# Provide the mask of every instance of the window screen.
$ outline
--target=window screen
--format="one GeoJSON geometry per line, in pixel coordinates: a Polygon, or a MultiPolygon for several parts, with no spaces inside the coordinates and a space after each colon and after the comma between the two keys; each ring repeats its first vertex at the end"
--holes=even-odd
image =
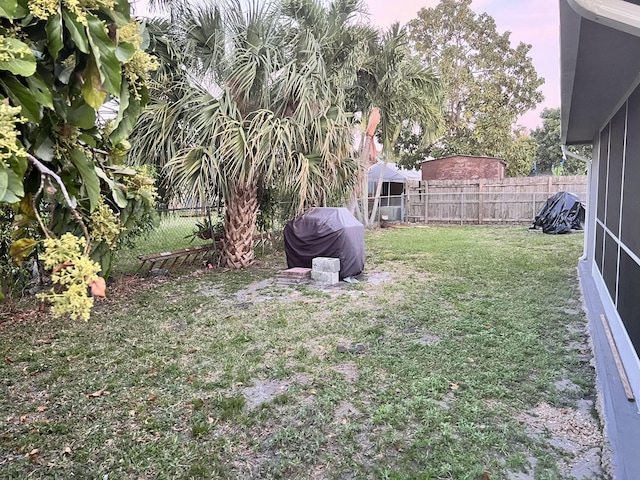
{"type": "Polygon", "coordinates": [[[619,299],[617,308],[623,322],[636,351],[640,354],[640,266],[622,249],[620,261],[619,299]]]}
{"type": "Polygon", "coordinates": [[[598,193],[597,214],[597,218],[604,222],[605,214],[605,207],[606,185],[609,144],[609,125],[607,125],[601,133],[600,138],[599,158],[598,167],[598,193]]]}
{"type": "Polygon", "coordinates": [[[631,96],[628,101],[627,140],[624,179],[625,186],[623,196],[621,241],[640,258],[640,85],[631,96]]]}
{"type": "Polygon", "coordinates": [[[624,104],[612,119],[610,129],[610,141],[607,186],[606,225],[617,237],[619,233],[619,224],[621,197],[622,173],[626,116],[626,104],[624,104]]]}
{"type": "Polygon", "coordinates": [[[595,263],[599,270],[601,275],[603,275],[603,252],[604,230],[600,224],[596,224],[595,249],[595,263]]]}
{"type": "Polygon", "coordinates": [[[604,264],[603,267],[603,277],[606,285],[611,297],[615,304],[616,294],[617,261],[618,249],[618,244],[609,234],[605,234],[604,264]]]}

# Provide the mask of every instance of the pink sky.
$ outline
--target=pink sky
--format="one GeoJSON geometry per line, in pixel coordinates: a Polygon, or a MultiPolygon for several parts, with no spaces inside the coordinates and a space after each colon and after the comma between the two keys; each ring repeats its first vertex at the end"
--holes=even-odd
{"type": "MultiPolygon", "coordinates": [[[[559,42],[559,17],[557,0],[473,0],[472,9],[478,13],[486,12],[495,19],[499,34],[510,30],[512,45],[522,42],[532,45],[530,52],[537,74],[545,79],[545,84],[541,87],[545,100],[537,109],[524,115],[518,122],[528,128],[534,128],[541,124],[540,113],[544,107],[558,107],[560,103],[559,42]]],[[[372,23],[385,28],[395,21],[405,24],[410,20],[417,17],[417,12],[423,7],[427,8],[437,6],[438,0],[367,0],[372,23]]]]}

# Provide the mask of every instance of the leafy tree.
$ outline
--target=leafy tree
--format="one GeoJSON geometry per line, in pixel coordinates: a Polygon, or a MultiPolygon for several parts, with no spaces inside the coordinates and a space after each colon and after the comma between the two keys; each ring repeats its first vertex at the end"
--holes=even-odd
{"type": "Polygon", "coordinates": [[[54,270],[52,278],[59,288],[43,297],[52,302],[54,314],[70,314],[72,318],[88,318],[93,299],[86,295],[88,284],[97,292],[104,282],[97,274],[109,275],[114,250],[151,210],[155,194],[152,179],[144,172],[123,165],[128,147],[127,136],[147,98],[145,81],[155,62],[144,51],[144,26],[131,18],[127,0],[61,0],[3,0],[0,10],[0,202],[13,208],[13,242],[9,250],[14,261],[21,264],[41,242],[45,266],[54,270]],[[117,111],[112,121],[103,121],[101,114],[106,103],[115,104],[117,111]]]}
{"type": "Polygon", "coordinates": [[[343,41],[346,28],[355,33],[355,18],[359,5],[351,0],[337,0],[327,5],[319,1],[307,0],[264,2],[254,0],[244,3],[229,1],[207,6],[182,4],[172,23],[159,24],[155,41],[163,63],[158,80],[163,83],[151,91],[152,101],[135,134],[135,148],[131,154],[143,163],[149,156],[149,151],[162,167],[175,192],[206,202],[216,191],[221,193],[226,203],[222,257],[229,268],[243,268],[254,262],[253,237],[257,220],[260,192],[275,190],[280,198],[286,198],[297,213],[309,205],[327,204],[334,195],[343,195],[353,182],[356,166],[350,157],[350,120],[343,108],[342,89],[336,88],[341,72],[334,68],[336,59],[347,63],[354,49],[343,41]]]}
{"type": "Polygon", "coordinates": [[[511,159],[508,155],[516,150],[511,144],[518,138],[512,134],[512,128],[517,118],[537,105],[544,98],[538,90],[544,80],[538,77],[528,53],[531,46],[520,42],[514,49],[510,42],[510,32],[498,34],[494,19],[486,13],[478,15],[470,9],[471,0],[443,0],[435,8],[421,8],[417,18],[410,21],[408,27],[413,47],[420,57],[423,63],[438,72],[444,84],[446,101],[446,131],[425,153],[426,156],[440,157],[455,154],[484,155],[504,158],[508,163],[511,159]]]}
{"type": "MultiPolygon", "coordinates": [[[[580,175],[585,173],[586,168],[585,163],[571,156],[564,158],[561,147],[561,112],[559,108],[545,108],[542,112],[540,116],[542,120],[542,126],[538,127],[531,132],[532,136],[537,143],[537,150],[535,158],[536,166],[536,171],[538,174],[555,172],[563,175],[580,175]]],[[[573,152],[588,158],[591,156],[591,146],[573,146],[568,148],[573,152]]]]}

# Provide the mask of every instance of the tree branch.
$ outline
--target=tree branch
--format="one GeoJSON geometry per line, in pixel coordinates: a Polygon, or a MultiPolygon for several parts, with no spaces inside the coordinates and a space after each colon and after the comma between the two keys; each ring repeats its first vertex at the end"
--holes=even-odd
{"type": "MultiPolygon", "coordinates": [[[[41,172],[42,175],[47,175],[54,179],[59,185],[65,200],[73,215],[81,227],[84,233],[86,242],[83,255],[87,256],[90,250],[90,238],[88,230],[78,211],[74,207],[66,187],[60,177],[54,172],[46,166],[35,157],[27,153],[27,158],[30,163],[41,172]]],[[[45,230],[45,235],[47,235],[46,228],[45,230]]]]}

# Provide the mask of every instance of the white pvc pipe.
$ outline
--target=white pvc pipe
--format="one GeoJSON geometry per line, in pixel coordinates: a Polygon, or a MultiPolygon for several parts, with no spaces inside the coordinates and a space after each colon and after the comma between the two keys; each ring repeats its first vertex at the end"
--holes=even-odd
{"type": "MultiPolygon", "coordinates": [[[[583,156],[572,152],[565,145],[561,145],[561,149],[563,153],[563,156],[570,156],[586,163],[587,165],[587,178],[588,176],[587,186],[591,185],[590,184],[590,179],[592,174],[591,167],[592,159],[583,156]]],[[[587,245],[587,237],[588,233],[586,229],[589,227],[585,217],[585,233],[583,247],[583,254],[579,257],[578,261],[581,262],[586,260],[588,256],[587,245]]],[[[592,207],[588,204],[588,208],[592,207]]]]}
{"type": "Polygon", "coordinates": [[[583,156],[572,152],[565,146],[567,145],[561,145],[561,149],[563,154],[563,156],[570,156],[577,159],[590,165],[592,161],[592,159],[583,156]]]}

